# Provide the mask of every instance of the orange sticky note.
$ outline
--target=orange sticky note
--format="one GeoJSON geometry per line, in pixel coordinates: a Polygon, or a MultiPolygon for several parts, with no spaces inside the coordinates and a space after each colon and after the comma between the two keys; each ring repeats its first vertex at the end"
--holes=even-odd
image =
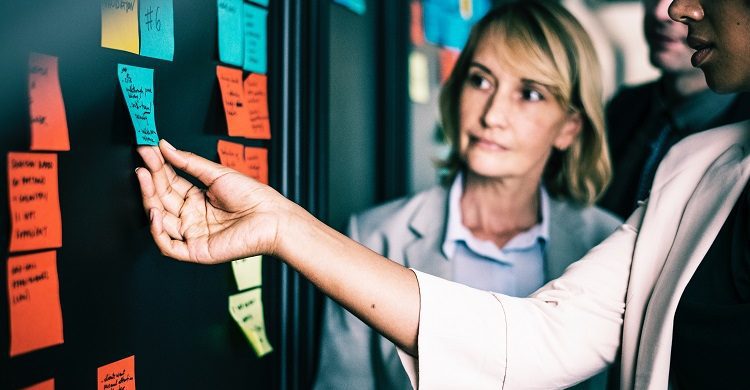
{"type": "Polygon", "coordinates": [[[54,390],[54,378],[41,382],[22,389],[23,390],[54,390]]]}
{"type": "Polygon", "coordinates": [[[248,134],[248,138],[259,139],[270,139],[271,135],[268,106],[267,89],[267,76],[253,73],[248,76],[244,82],[244,87],[245,99],[249,114],[250,130],[248,134]]]}
{"type": "Polygon", "coordinates": [[[108,364],[97,369],[97,390],[135,390],[135,378],[134,355],[109,364],[108,364]]]}
{"type": "Polygon", "coordinates": [[[458,59],[460,52],[451,49],[441,48],[439,52],[440,72],[441,80],[440,78],[441,83],[446,81],[449,77],[458,59]]]}
{"type": "Polygon", "coordinates": [[[236,170],[242,172],[246,169],[244,162],[244,145],[237,143],[223,140],[219,140],[217,144],[217,149],[219,157],[220,163],[225,166],[236,170]]]}
{"type": "Polygon", "coordinates": [[[55,250],[27,255],[9,257],[7,265],[8,285],[8,296],[10,311],[10,329],[11,333],[10,356],[14,356],[47,347],[63,343],[63,328],[55,250]]]}
{"type": "Polygon", "coordinates": [[[67,121],[63,99],[59,81],[58,64],[58,57],[35,53],[31,53],[29,59],[29,90],[31,133],[31,150],[43,150],[66,151],[70,150],[67,121]]]}
{"type": "Polygon", "coordinates": [[[265,184],[269,184],[268,171],[268,154],[266,148],[249,147],[245,147],[245,164],[248,170],[247,175],[265,184]]]}
{"type": "Polygon", "coordinates": [[[8,179],[11,225],[10,252],[62,247],[62,233],[60,207],[58,189],[58,161],[57,154],[9,152],[7,161],[8,165],[8,179]]]}
{"type": "Polygon", "coordinates": [[[245,107],[242,77],[242,70],[225,67],[219,65],[216,70],[222,96],[225,114],[227,122],[228,135],[233,136],[247,136],[249,133],[250,121],[248,112],[245,107]]]}
{"type": "Polygon", "coordinates": [[[423,11],[422,6],[420,0],[412,0],[410,3],[410,36],[412,43],[416,46],[421,46],[425,44],[425,40],[423,28],[423,11]]]}

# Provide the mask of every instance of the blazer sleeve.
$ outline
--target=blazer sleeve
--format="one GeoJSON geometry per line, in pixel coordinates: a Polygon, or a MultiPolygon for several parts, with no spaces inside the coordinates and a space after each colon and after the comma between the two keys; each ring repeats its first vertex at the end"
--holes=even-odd
{"type": "MultiPolygon", "coordinates": [[[[375,335],[371,328],[330,298],[325,298],[322,325],[320,358],[318,372],[314,388],[318,390],[331,389],[375,389],[376,385],[371,356],[370,346],[375,335]]],[[[356,216],[351,216],[346,231],[347,235],[356,241],[360,242],[356,216]]]]}
{"type": "Polygon", "coordinates": [[[417,360],[400,352],[405,369],[418,368],[409,372],[413,383],[424,389],[444,388],[507,389],[532,388],[541,389],[564,388],[580,382],[606,367],[613,360],[620,344],[626,292],[633,250],[643,213],[643,207],[601,244],[589,251],[584,258],[570,266],[561,277],[548,283],[529,298],[515,298],[474,289],[415,271],[420,287],[420,311],[417,360]]]}

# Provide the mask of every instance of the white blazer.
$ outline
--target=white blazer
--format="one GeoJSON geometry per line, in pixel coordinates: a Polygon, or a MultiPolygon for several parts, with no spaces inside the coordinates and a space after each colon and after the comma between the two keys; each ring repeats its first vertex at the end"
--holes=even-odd
{"type": "Polygon", "coordinates": [[[400,351],[399,355],[414,385],[424,389],[448,388],[497,389],[537,388],[544,389],[567,387],[591,375],[613,360],[620,346],[622,350],[621,389],[668,389],[673,319],[681,294],[714,240],[747,182],[750,171],[750,120],[699,133],[685,139],[671,149],[657,171],[650,198],[615,233],[577,262],[571,265],[560,278],[547,284],[529,298],[514,298],[473,289],[415,271],[419,280],[421,300],[418,342],[419,358],[415,359],[400,351]]]}

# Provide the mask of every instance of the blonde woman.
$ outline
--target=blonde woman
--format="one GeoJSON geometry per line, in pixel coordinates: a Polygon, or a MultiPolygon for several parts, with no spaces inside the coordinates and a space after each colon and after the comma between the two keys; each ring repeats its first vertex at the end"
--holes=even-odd
{"type": "MultiPolygon", "coordinates": [[[[622,221],[591,205],[609,181],[610,173],[604,134],[599,69],[591,41],[576,20],[559,5],[531,1],[507,4],[490,12],[476,26],[441,94],[440,105],[445,132],[452,148],[445,165],[451,172],[445,183],[408,198],[394,201],[349,218],[348,236],[401,265],[476,288],[521,297],[529,295],[545,283],[560,276],[565,268],[613,232],[622,221]]],[[[326,302],[316,389],[403,389],[411,387],[394,345],[330,299],[326,302]]],[[[604,388],[606,380],[602,374],[581,388],[604,388]]]]}

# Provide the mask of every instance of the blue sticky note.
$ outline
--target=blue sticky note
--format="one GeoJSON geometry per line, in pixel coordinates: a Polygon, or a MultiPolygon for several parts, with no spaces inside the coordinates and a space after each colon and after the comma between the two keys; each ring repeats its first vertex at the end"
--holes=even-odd
{"type": "Polygon", "coordinates": [[[265,74],[267,70],[267,33],[266,22],[268,10],[249,4],[245,3],[243,16],[244,30],[244,61],[243,68],[247,71],[261,74],[265,74]]]}
{"type": "Polygon", "coordinates": [[[360,15],[364,15],[366,8],[366,4],[365,0],[334,0],[334,2],[343,6],[360,15]]]}
{"type": "Polygon", "coordinates": [[[471,31],[471,27],[489,11],[491,4],[489,0],[471,0],[471,12],[470,16],[467,20],[459,8],[459,1],[453,0],[424,0],[423,7],[423,18],[425,38],[429,43],[461,50],[465,44],[471,31]]]}
{"type": "Polygon", "coordinates": [[[171,61],[173,60],[174,52],[174,33],[173,4],[173,0],[140,0],[139,10],[140,14],[140,55],[171,61]]]}
{"type": "Polygon", "coordinates": [[[144,68],[128,65],[118,64],[118,77],[123,94],[134,128],[138,145],[157,145],[159,139],[156,128],[154,112],[154,98],[153,77],[154,73],[153,69],[144,68]]]}
{"type": "Polygon", "coordinates": [[[217,0],[218,18],[219,58],[221,62],[242,67],[244,60],[244,53],[243,12],[243,0],[217,0]]]}

